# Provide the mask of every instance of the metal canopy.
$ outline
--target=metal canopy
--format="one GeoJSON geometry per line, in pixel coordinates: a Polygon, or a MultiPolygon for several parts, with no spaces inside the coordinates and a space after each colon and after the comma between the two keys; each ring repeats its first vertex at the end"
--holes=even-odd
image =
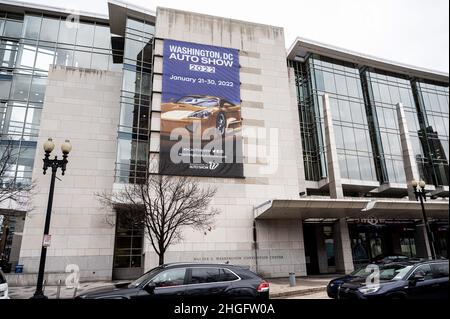
{"type": "MultiPolygon", "coordinates": [[[[343,199],[339,200],[327,199],[300,199],[296,200],[271,200],[254,209],[255,219],[259,220],[270,219],[302,219],[321,218],[325,219],[350,218],[367,218],[371,217],[387,219],[422,219],[422,214],[421,207],[418,202],[393,200],[359,200],[343,199]]],[[[449,219],[449,201],[434,201],[425,203],[426,214],[431,218],[444,219],[449,219]]]]}

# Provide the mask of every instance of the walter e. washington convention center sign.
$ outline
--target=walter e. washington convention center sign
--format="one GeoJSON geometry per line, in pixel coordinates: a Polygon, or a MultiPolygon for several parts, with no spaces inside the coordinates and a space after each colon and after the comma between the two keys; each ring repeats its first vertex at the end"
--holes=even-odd
{"type": "Polygon", "coordinates": [[[239,50],[170,40],[165,40],[164,44],[161,125],[160,174],[174,175],[239,178],[243,177],[242,147],[242,123],[241,112],[239,50]]]}

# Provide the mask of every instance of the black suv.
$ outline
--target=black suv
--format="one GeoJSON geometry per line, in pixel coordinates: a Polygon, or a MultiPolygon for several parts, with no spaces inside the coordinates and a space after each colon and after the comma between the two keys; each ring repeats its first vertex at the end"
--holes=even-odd
{"type": "Polygon", "coordinates": [[[356,278],[345,283],[339,288],[338,295],[338,299],[373,299],[378,298],[401,299],[447,299],[449,296],[448,292],[449,286],[449,264],[448,260],[437,260],[433,261],[417,262],[412,261],[398,262],[391,263],[380,267],[379,278],[379,283],[372,282],[366,283],[368,277],[360,278],[356,278]]]}
{"type": "Polygon", "coordinates": [[[227,265],[207,264],[168,264],[153,269],[132,283],[123,284],[90,290],[79,295],[77,299],[145,299],[168,298],[220,298],[266,300],[269,298],[269,284],[245,267],[227,265]]]}

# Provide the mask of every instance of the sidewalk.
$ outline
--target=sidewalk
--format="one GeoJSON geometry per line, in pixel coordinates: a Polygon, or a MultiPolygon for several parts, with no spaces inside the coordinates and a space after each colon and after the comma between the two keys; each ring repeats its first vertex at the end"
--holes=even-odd
{"type": "Polygon", "coordinates": [[[289,278],[273,279],[269,279],[270,287],[270,294],[271,298],[278,298],[292,296],[303,296],[325,291],[328,284],[331,280],[336,278],[340,275],[320,275],[322,276],[297,277],[296,282],[296,287],[290,287],[289,278]]]}
{"type": "MultiPolygon", "coordinates": [[[[325,291],[327,285],[330,280],[337,277],[337,275],[328,275],[324,276],[304,277],[297,278],[297,287],[290,287],[288,278],[274,279],[269,279],[270,286],[271,298],[278,298],[282,297],[307,295],[325,291]]],[[[34,295],[35,287],[26,286],[28,287],[9,287],[9,295],[11,299],[28,299],[34,295]]],[[[87,290],[100,287],[107,286],[119,283],[124,283],[127,281],[117,281],[113,282],[98,282],[80,283],[80,287],[76,292],[77,295],[87,290]]],[[[72,299],[76,290],[67,288],[63,285],[60,290],[60,299],[72,299]]],[[[49,286],[45,288],[45,295],[51,299],[56,299],[57,293],[57,286],[49,286]]]]}

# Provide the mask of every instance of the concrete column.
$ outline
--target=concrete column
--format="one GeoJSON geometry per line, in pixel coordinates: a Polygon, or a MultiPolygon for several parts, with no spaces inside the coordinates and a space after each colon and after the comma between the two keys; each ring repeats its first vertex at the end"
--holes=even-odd
{"type": "Polygon", "coordinates": [[[322,275],[328,273],[328,261],[326,248],[325,243],[325,239],[323,231],[323,225],[316,225],[315,228],[317,252],[319,271],[322,275]]]}
{"type": "Polygon", "coordinates": [[[336,222],[334,226],[335,248],[336,270],[337,272],[346,273],[346,274],[351,273],[354,269],[353,259],[351,245],[351,241],[349,233],[348,226],[346,219],[343,218],[336,222]]]}
{"type": "Polygon", "coordinates": [[[431,249],[430,246],[425,226],[421,225],[416,227],[415,238],[415,243],[416,247],[417,257],[421,258],[432,259],[431,249]]]}
{"type": "Polygon", "coordinates": [[[332,116],[328,94],[324,94],[323,97],[324,119],[325,135],[325,145],[327,157],[327,164],[329,183],[329,187],[330,197],[333,199],[340,199],[344,197],[343,193],[339,163],[339,161],[336,146],[332,116]]]}
{"type": "Polygon", "coordinates": [[[397,103],[397,113],[400,133],[402,152],[406,178],[408,186],[408,196],[410,200],[416,201],[413,188],[410,182],[414,180],[419,180],[420,176],[418,172],[416,160],[414,157],[414,155],[411,141],[409,137],[409,132],[406,119],[404,108],[402,103],[397,103]]]}

